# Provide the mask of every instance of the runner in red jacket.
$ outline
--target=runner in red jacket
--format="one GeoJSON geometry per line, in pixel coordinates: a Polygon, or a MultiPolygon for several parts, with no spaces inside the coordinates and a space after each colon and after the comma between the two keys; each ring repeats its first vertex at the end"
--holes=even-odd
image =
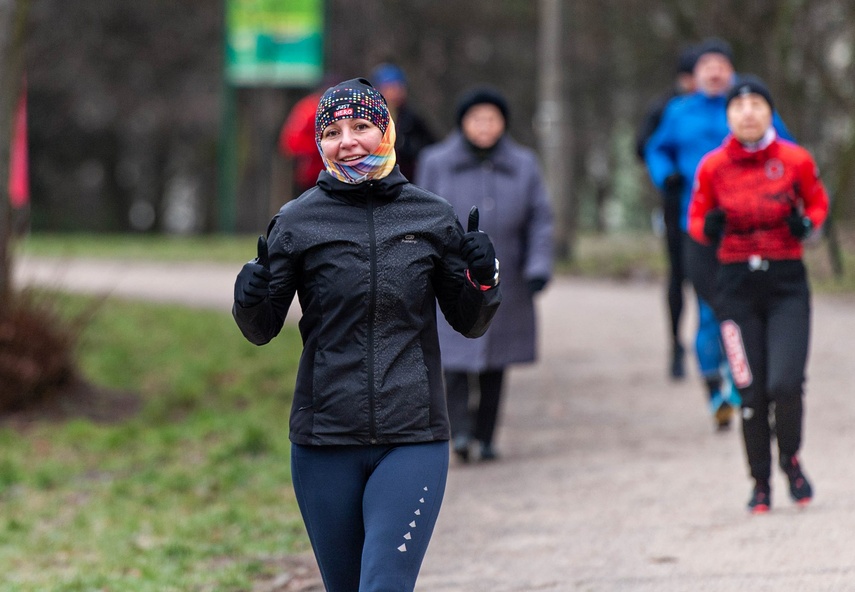
{"type": "Polygon", "coordinates": [[[721,147],[709,153],[699,165],[689,211],[689,234],[703,244],[719,241],[717,252],[720,263],[713,306],[720,321],[721,335],[735,383],[743,399],[742,426],[750,473],[755,482],[748,509],[754,513],[766,512],[770,508],[771,440],[770,411],[772,407],[779,452],[779,463],[789,479],[791,497],[802,506],[812,499],[812,488],[802,471],[797,455],[801,445],[803,405],[803,390],[808,349],[810,314],[810,292],[802,255],[802,241],[825,221],[829,202],[812,156],[803,148],[778,138],[771,124],[773,100],[761,80],[749,76],[730,91],[727,104],[728,124],[732,132],[721,147]]]}

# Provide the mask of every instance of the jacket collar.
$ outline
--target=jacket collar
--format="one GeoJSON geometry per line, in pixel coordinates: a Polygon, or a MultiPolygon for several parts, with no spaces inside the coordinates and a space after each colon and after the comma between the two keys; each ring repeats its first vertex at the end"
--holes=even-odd
{"type": "Polygon", "coordinates": [[[386,202],[391,202],[399,196],[405,184],[409,182],[396,165],[388,176],[381,179],[367,181],[357,184],[345,183],[337,179],[324,170],[320,173],[318,179],[318,186],[335,199],[353,205],[365,205],[370,198],[386,202]]]}
{"type": "Polygon", "coordinates": [[[515,167],[510,142],[506,133],[500,138],[490,156],[483,160],[476,155],[460,132],[457,132],[453,140],[455,150],[459,155],[454,165],[454,170],[462,170],[479,167],[485,162],[490,162],[494,168],[507,172],[512,172],[515,167]]]}
{"type": "Polygon", "coordinates": [[[777,136],[772,137],[770,141],[762,143],[762,147],[756,149],[747,147],[739,141],[730,133],[724,141],[725,149],[730,157],[734,160],[743,161],[764,161],[777,152],[778,142],[777,136]]]}

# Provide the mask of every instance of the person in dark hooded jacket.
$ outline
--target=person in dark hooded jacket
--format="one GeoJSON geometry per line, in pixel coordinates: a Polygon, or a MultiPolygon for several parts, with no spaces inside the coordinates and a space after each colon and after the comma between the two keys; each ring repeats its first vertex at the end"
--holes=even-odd
{"type": "Polygon", "coordinates": [[[533,362],[536,358],[536,324],[534,298],[551,279],[553,256],[553,218],[545,183],[536,154],[513,140],[507,132],[509,113],[507,102],[499,91],[490,87],[476,87],[464,93],[459,100],[457,114],[458,128],[442,142],[423,151],[417,171],[416,184],[444,196],[453,204],[458,215],[463,215],[472,202],[479,206],[484,227],[493,239],[502,268],[503,303],[488,331],[478,340],[465,340],[444,323],[439,326],[454,451],[461,460],[469,461],[471,445],[478,443],[480,460],[497,459],[494,438],[499,416],[503,384],[507,368],[513,364],[533,362]],[[477,396],[471,397],[475,403],[470,410],[470,382],[477,396]]]}
{"type": "Polygon", "coordinates": [[[413,590],[442,501],[448,467],[449,424],[444,395],[436,318],[437,303],[448,323],[469,338],[484,334],[501,300],[496,255],[488,235],[477,230],[477,209],[471,216],[465,234],[449,202],[409,183],[395,164],[395,128],[382,95],[365,79],[351,79],[328,89],[317,105],[316,140],[326,166],[316,186],[282,207],[259,242],[258,258],[244,265],[236,280],[233,315],[245,338],[261,346],[279,334],[295,293],[303,310],[299,327],[304,345],[299,365],[290,421],[292,478],[301,513],[328,592],[413,590]]]}

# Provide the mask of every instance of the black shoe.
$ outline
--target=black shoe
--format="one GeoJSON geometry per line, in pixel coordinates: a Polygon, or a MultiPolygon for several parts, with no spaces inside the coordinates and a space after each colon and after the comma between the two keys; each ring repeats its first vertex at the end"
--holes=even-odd
{"type": "Polygon", "coordinates": [[[480,451],[480,459],[483,461],[489,461],[496,460],[500,457],[497,452],[491,444],[482,443],[480,451]]]}
{"type": "Polygon", "coordinates": [[[463,463],[469,462],[469,454],[470,438],[467,436],[458,436],[454,438],[452,446],[454,452],[463,463]]]}
{"type": "Polygon", "coordinates": [[[800,506],[805,506],[809,504],[812,498],[812,486],[802,471],[797,457],[795,455],[788,458],[782,458],[781,467],[784,471],[788,479],[791,498],[800,506]]]}
{"type": "Polygon", "coordinates": [[[685,377],[684,358],[684,348],[678,343],[673,346],[670,367],[670,376],[675,379],[681,379],[685,377]]]}
{"type": "Polygon", "coordinates": [[[771,502],[771,493],[768,480],[757,480],[753,489],[751,497],[748,503],[748,509],[751,514],[758,514],[766,513],[770,510],[771,502]]]}

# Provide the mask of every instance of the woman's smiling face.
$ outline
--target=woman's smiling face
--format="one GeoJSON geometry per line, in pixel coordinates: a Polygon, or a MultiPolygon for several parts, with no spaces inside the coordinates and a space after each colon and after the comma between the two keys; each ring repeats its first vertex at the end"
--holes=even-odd
{"type": "Polygon", "coordinates": [[[379,127],[365,119],[341,119],[330,124],[323,130],[320,143],[321,149],[325,158],[338,164],[352,166],[360,162],[378,148],[383,138],[383,133],[379,127]]]}
{"type": "Polygon", "coordinates": [[[726,110],[728,124],[734,136],[742,143],[754,143],[762,139],[766,132],[772,124],[772,110],[769,104],[761,95],[754,93],[750,93],[737,96],[730,101],[726,110]]]}

